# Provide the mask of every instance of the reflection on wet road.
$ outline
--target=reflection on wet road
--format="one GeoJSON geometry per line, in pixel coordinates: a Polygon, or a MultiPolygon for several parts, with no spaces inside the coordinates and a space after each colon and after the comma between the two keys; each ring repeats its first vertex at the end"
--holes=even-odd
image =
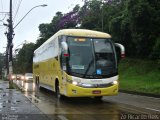
{"type": "MultiPolygon", "coordinates": [[[[33,102],[43,113],[47,114],[49,118],[54,119],[52,118],[59,120],[117,120],[121,119],[127,114],[132,115],[137,114],[141,114],[146,115],[144,114],[148,114],[152,111],[149,111],[139,108],[129,105],[126,105],[108,100],[104,99],[100,102],[96,102],[94,99],[90,98],[65,98],[62,100],[57,99],[54,94],[55,93],[45,89],[38,89],[38,88],[33,82],[27,83],[23,81],[13,81],[19,86],[23,89],[25,96],[33,102]]],[[[151,112],[154,113],[156,112],[151,112]]]]}

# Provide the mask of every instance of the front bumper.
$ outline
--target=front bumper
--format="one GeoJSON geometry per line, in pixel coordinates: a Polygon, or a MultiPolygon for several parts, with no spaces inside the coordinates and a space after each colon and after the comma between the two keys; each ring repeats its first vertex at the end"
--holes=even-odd
{"type": "Polygon", "coordinates": [[[118,84],[110,86],[111,87],[99,88],[85,88],[81,87],[68,83],[67,85],[66,96],[69,97],[86,97],[101,96],[110,96],[117,95],[118,93],[118,84]],[[93,91],[97,91],[96,93],[93,91]]]}

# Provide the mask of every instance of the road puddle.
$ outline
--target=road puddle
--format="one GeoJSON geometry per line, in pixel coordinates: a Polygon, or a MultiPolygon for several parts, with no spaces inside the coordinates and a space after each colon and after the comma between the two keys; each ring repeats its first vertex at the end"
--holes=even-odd
{"type": "Polygon", "coordinates": [[[14,111],[17,110],[17,107],[11,107],[10,109],[14,111]]]}
{"type": "Polygon", "coordinates": [[[3,107],[1,102],[0,105],[0,109],[4,108],[3,107]]]}

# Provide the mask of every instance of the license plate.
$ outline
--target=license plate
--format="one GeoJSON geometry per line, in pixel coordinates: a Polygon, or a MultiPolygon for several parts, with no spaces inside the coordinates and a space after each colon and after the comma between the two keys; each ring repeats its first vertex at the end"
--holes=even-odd
{"type": "Polygon", "coordinates": [[[92,91],[92,94],[101,94],[101,91],[99,90],[96,90],[92,91]]]}

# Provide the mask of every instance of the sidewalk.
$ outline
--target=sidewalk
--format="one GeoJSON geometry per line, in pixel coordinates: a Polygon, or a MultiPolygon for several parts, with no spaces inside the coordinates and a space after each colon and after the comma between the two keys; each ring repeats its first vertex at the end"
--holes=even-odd
{"type": "Polygon", "coordinates": [[[47,116],[42,113],[35,105],[31,103],[31,101],[27,98],[19,91],[15,89],[8,89],[9,83],[8,81],[4,81],[0,80],[0,120],[48,120],[47,116]]]}

